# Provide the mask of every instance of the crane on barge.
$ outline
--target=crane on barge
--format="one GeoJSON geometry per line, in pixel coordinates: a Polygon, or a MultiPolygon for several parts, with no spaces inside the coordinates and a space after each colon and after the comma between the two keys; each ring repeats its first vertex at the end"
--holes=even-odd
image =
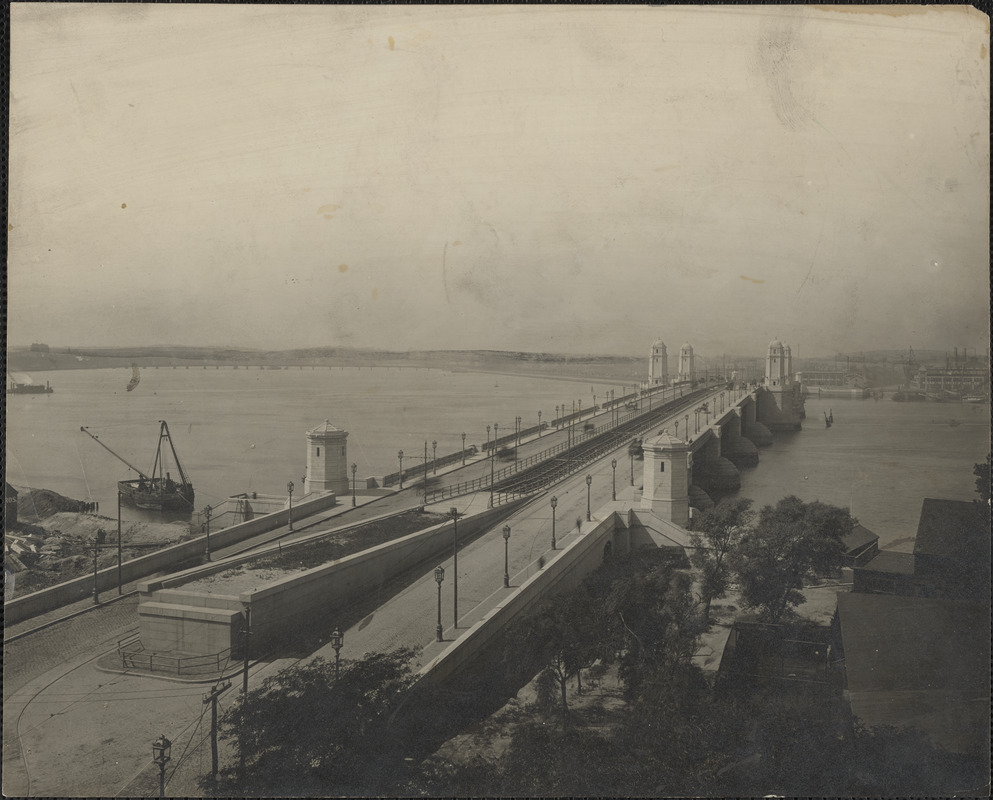
{"type": "Polygon", "coordinates": [[[122,502],[140,509],[159,511],[191,511],[194,507],[194,488],[183,469],[170,435],[166,421],[160,420],[160,433],[153,467],[150,476],[144,473],[105,444],[85,427],[81,425],[80,430],[88,435],[119,460],[140,476],[136,479],[118,481],[118,488],[122,502]],[[166,470],[163,448],[163,442],[167,442],[174,461],[179,472],[180,481],[174,481],[166,470]]]}

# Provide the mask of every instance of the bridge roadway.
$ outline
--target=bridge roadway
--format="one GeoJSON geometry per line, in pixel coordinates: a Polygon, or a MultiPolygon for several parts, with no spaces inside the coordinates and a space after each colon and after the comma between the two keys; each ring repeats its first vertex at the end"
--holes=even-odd
{"type": "MultiPolygon", "coordinates": [[[[453,585],[454,558],[450,555],[438,563],[446,570],[442,591],[443,642],[435,641],[438,601],[433,568],[401,588],[385,602],[341,626],[344,632],[343,658],[360,658],[365,654],[406,646],[423,648],[419,663],[427,664],[471,626],[488,614],[499,600],[540,569],[539,558],[549,561],[556,555],[551,549],[552,513],[549,498],[551,491],[559,498],[555,514],[556,538],[559,550],[579,535],[585,522],[588,501],[594,525],[597,521],[597,509],[610,510],[613,490],[629,506],[642,482],[642,464],[636,465],[633,476],[627,458],[627,435],[612,449],[601,453],[588,467],[554,483],[490,531],[458,549],[458,620],[456,624],[453,585]],[[504,542],[500,531],[505,523],[512,529],[506,552],[511,589],[503,588],[504,542]],[[611,469],[611,458],[618,458],[618,471],[611,469]],[[586,474],[592,477],[587,501],[586,474]]],[[[453,505],[462,513],[474,513],[488,508],[489,492],[485,491],[425,506],[430,511],[443,513],[453,505]]],[[[672,411],[654,419],[652,426],[672,427],[678,415],[686,414],[685,404],[680,404],[672,411]]],[[[282,659],[258,666],[257,679],[273,674],[297,659],[282,659]]],[[[719,399],[721,388],[688,399],[693,406],[719,399]]],[[[335,654],[328,644],[312,655],[333,659],[335,654]]]]}
{"type": "MultiPolygon", "coordinates": [[[[245,552],[277,540],[287,542],[325,531],[331,531],[387,514],[419,507],[458,508],[461,514],[484,510],[489,497],[490,475],[496,475],[497,503],[523,491],[529,493],[552,484],[606,453],[624,449],[617,455],[619,473],[627,459],[626,445],[633,439],[682,418],[673,412],[661,413],[659,407],[677,402],[680,415],[712,398],[716,400],[725,389],[721,387],[682,395],[676,388],[658,392],[652,400],[652,411],[619,410],[615,419],[613,410],[602,411],[576,423],[572,428],[550,429],[520,441],[517,461],[504,461],[482,453],[467,458],[466,465],[454,464],[434,472],[429,468],[426,500],[423,476],[409,476],[402,490],[380,498],[359,495],[359,507],[342,510],[340,506],[297,521],[292,532],[285,526],[215,552],[217,558],[245,552]],[[581,429],[588,423],[595,425],[595,433],[586,433],[581,429]],[[538,474],[532,470],[532,464],[539,466],[538,474]],[[519,479],[526,477],[526,484],[519,479]]],[[[340,501],[346,505],[351,501],[343,496],[340,501]]]]}
{"type": "MultiPolygon", "coordinates": [[[[148,748],[159,732],[173,740],[173,762],[167,772],[169,796],[188,796],[199,793],[196,782],[209,758],[203,725],[203,685],[166,682],[139,675],[108,675],[93,667],[97,656],[113,647],[114,638],[127,624],[120,614],[134,611],[130,598],[61,625],[87,625],[85,643],[72,642],[72,653],[58,648],[66,639],[58,627],[5,645],[5,653],[26,666],[15,682],[4,686],[4,794],[30,796],[130,795],[156,789],[148,748]]],[[[420,663],[428,663],[493,608],[494,604],[539,569],[538,558],[551,559],[552,512],[546,492],[520,508],[506,522],[512,529],[508,550],[511,589],[503,588],[503,523],[459,549],[458,596],[459,620],[454,620],[452,556],[440,563],[447,570],[442,595],[444,642],[436,642],[437,586],[430,570],[356,621],[344,624],[344,659],[402,646],[421,647],[420,663]]],[[[578,535],[577,520],[585,521],[587,501],[586,473],[593,477],[588,501],[594,514],[611,500],[612,478],[616,477],[617,500],[631,501],[642,477],[636,469],[633,484],[623,469],[613,476],[609,458],[626,455],[626,441],[575,475],[547,488],[557,494],[556,537],[561,547],[578,535]]],[[[415,489],[409,488],[341,515],[340,523],[421,504],[415,489]]],[[[300,658],[255,661],[250,670],[250,685],[254,686],[300,658]]],[[[431,511],[446,511],[451,504],[469,513],[488,506],[488,491],[429,506],[431,511]]],[[[543,449],[556,437],[566,439],[563,431],[536,438],[525,446],[543,449]]],[[[484,456],[466,467],[483,474],[490,466],[484,456]]],[[[722,390],[717,389],[693,400],[713,403],[722,390]]],[[[464,480],[459,467],[445,475],[445,481],[464,480]]],[[[335,657],[326,645],[307,657],[335,657]]],[[[654,420],[651,425],[670,426],[676,415],[654,420]]],[[[223,696],[222,709],[232,702],[237,686],[223,696]]],[[[332,522],[323,513],[317,527],[332,522]]],[[[306,533],[283,531],[289,537],[306,533]]]]}

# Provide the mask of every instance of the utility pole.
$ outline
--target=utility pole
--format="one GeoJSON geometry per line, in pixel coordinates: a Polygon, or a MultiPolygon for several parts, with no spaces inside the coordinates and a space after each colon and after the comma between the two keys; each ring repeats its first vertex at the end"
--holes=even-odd
{"type": "Polygon", "coordinates": [[[218,769],[217,726],[217,706],[218,696],[231,687],[231,682],[227,681],[214,687],[203,697],[203,704],[211,703],[211,780],[216,781],[218,769]]]}
{"type": "Polygon", "coordinates": [[[122,585],[122,543],[121,520],[121,493],[118,489],[117,496],[117,542],[118,562],[117,566],[118,580],[118,594],[122,596],[123,592],[122,585]]]}
{"type": "Polygon", "coordinates": [[[250,638],[251,632],[250,623],[251,609],[250,605],[246,605],[244,611],[245,611],[244,626],[244,657],[243,680],[243,697],[247,695],[248,689],[248,674],[250,654],[250,638]]]}
{"type": "Polygon", "coordinates": [[[94,541],[93,550],[93,573],[94,579],[92,595],[94,604],[99,604],[98,575],[98,561],[97,561],[99,550],[99,545],[94,541]]]}

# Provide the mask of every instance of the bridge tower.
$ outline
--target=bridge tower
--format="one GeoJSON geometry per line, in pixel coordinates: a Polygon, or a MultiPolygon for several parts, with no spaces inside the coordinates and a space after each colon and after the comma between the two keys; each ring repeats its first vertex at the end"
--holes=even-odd
{"type": "Polygon", "coordinates": [[[644,488],[640,508],[650,511],[660,518],[685,528],[689,523],[689,473],[688,468],[689,444],[664,431],[657,436],[643,442],[644,460],[644,488]]]}
{"type": "Polygon", "coordinates": [[[771,431],[784,430],[799,430],[804,416],[804,405],[801,385],[793,378],[791,349],[775,338],[770,344],[767,351],[764,384],[758,398],[758,417],[771,431]]]}
{"type": "Polygon", "coordinates": [[[694,352],[692,345],[688,343],[684,343],[680,350],[678,370],[678,376],[680,381],[695,381],[694,352]]]}
{"type": "Polygon", "coordinates": [[[339,495],[347,494],[349,489],[347,450],[347,432],[337,428],[327,421],[306,433],[308,442],[306,480],[304,490],[305,494],[313,492],[333,492],[339,495]]]}
{"type": "Polygon", "coordinates": [[[650,386],[668,385],[668,361],[666,345],[662,339],[658,338],[652,345],[650,360],[649,379],[650,386]]]}

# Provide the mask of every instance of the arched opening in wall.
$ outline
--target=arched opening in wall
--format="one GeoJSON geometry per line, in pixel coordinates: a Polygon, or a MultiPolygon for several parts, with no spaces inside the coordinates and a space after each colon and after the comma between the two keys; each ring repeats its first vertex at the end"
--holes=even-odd
{"type": "Polygon", "coordinates": [[[604,546],[603,553],[603,561],[607,561],[611,559],[612,555],[612,542],[608,541],[604,546]]]}

